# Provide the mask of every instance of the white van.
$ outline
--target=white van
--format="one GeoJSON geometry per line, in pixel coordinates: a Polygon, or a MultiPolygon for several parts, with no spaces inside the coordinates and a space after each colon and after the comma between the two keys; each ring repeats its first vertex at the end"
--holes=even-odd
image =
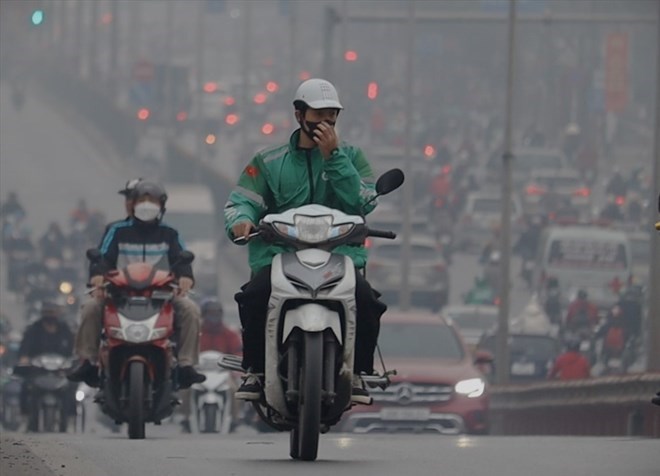
{"type": "Polygon", "coordinates": [[[205,294],[217,295],[219,286],[218,271],[218,226],[216,208],[212,193],[208,187],[195,183],[189,184],[169,184],[165,186],[168,196],[164,223],[177,229],[186,247],[195,254],[193,267],[196,283],[195,288],[205,294]]]}
{"type": "Polygon", "coordinates": [[[632,259],[630,242],[625,232],[592,226],[572,226],[568,227],[551,227],[545,230],[540,243],[536,281],[540,289],[551,276],[558,279],[564,306],[572,300],[579,289],[587,291],[590,300],[601,309],[607,309],[618,300],[617,291],[627,284],[632,274],[632,259]]]}

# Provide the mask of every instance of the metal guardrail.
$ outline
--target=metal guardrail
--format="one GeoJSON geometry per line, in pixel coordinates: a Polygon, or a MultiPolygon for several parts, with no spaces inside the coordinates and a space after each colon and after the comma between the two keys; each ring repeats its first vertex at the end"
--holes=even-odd
{"type": "Polygon", "coordinates": [[[545,382],[525,385],[494,386],[491,390],[491,416],[493,433],[513,435],[535,434],[542,435],[575,435],[644,436],[660,438],[660,408],[650,403],[652,396],[660,390],[660,373],[642,373],[629,375],[604,377],[585,380],[545,382]]]}

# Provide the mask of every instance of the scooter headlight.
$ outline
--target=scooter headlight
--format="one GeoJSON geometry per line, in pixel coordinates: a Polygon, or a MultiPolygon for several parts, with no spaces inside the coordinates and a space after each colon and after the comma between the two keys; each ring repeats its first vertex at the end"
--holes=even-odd
{"type": "Polygon", "coordinates": [[[125,330],[126,340],[129,342],[139,343],[148,341],[151,333],[149,327],[145,325],[141,324],[133,324],[128,326],[125,330]]]}
{"type": "Polygon", "coordinates": [[[73,290],[73,284],[67,281],[62,281],[59,286],[59,289],[61,293],[66,294],[70,294],[73,290]]]}
{"type": "Polygon", "coordinates": [[[485,388],[485,382],[480,378],[475,378],[459,381],[455,386],[455,391],[460,394],[465,395],[469,398],[475,398],[479,397],[484,394],[485,388]]]}
{"type": "Polygon", "coordinates": [[[85,393],[81,390],[77,390],[76,393],[75,397],[77,402],[82,402],[85,398],[85,393]]]}
{"type": "Polygon", "coordinates": [[[123,340],[124,338],[124,333],[121,328],[115,327],[110,327],[108,331],[109,332],[109,336],[113,338],[123,340]]]}
{"type": "Polygon", "coordinates": [[[299,240],[308,243],[317,243],[322,242],[328,239],[331,226],[332,226],[332,216],[322,216],[314,217],[302,215],[295,215],[294,220],[296,233],[299,240]]]}
{"type": "Polygon", "coordinates": [[[168,331],[168,327],[160,327],[153,329],[153,330],[151,334],[150,340],[156,340],[161,339],[167,336],[168,331]]]}

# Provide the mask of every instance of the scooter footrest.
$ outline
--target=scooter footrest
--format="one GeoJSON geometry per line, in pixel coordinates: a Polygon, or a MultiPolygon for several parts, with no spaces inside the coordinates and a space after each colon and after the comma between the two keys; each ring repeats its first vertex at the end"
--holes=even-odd
{"type": "Polygon", "coordinates": [[[219,366],[228,370],[231,370],[243,373],[245,373],[242,364],[242,358],[235,355],[225,354],[219,359],[218,364],[219,366]]]}
{"type": "Polygon", "coordinates": [[[367,386],[371,388],[379,388],[383,389],[383,390],[389,386],[391,382],[389,377],[392,375],[396,375],[396,370],[395,370],[385,372],[383,375],[360,375],[360,377],[367,386]]]}

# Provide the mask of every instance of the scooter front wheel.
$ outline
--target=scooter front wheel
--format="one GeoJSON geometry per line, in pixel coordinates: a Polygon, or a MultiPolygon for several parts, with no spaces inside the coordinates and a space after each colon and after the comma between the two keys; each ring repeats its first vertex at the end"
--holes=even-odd
{"type": "Polygon", "coordinates": [[[129,439],[145,439],[145,434],[144,393],[145,389],[144,378],[144,364],[141,362],[131,362],[129,369],[129,388],[128,411],[128,433],[129,439]]]}
{"type": "Polygon", "coordinates": [[[301,376],[299,407],[299,435],[299,458],[305,461],[314,461],[317,457],[320,428],[323,373],[323,334],[319,332],[304,334],[304,349],[300,376],[301,376]]]}

